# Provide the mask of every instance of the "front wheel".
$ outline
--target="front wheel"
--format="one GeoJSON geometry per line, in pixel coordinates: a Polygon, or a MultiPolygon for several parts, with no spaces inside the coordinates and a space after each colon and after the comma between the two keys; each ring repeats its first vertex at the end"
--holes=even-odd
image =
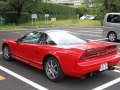
{"type": "Polygon", "coordinates": [[[62,80],[64,77],[64,75],[59,63],[58,62],[56,59],[57,58],[51,57],[49,57],[45,63],[44,65],[45,73],[48,79],[54,82],[56,82],[62,80]]]}
{"type": "Polygon", "coordinates": [[[117,41],[117,37],[116,33],[112,32],[108,34],[108,40],[112,42],[113,42],[117,41]]]}
{"type": "Polygon", "coordinates": [[[12,58],[9,47],[7,46],[9,45],[5,45],[3,48],[3,55],[4,59],[8,61],[12,61],[12,58]]]}

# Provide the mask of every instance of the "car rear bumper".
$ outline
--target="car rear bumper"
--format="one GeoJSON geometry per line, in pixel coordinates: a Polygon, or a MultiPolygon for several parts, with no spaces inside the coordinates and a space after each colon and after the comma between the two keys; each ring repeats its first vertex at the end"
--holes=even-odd
{"type": "Polygon", "coordinates": [[[114,57],[105,58],[101,60],[102,59],[91,60],[82,62],[78,62],[76,66],[72,71],[71,73],[73,74],[69,76],[74,76],[78,77],[83,76],[87,74],[93,72],[101,70],[100,69],[101,64],[106,63],[108,63],[108,70],[109,68],[109,67],[113,66],[119,63],[120,59],[120,56],[118,55],[114,57]]]}

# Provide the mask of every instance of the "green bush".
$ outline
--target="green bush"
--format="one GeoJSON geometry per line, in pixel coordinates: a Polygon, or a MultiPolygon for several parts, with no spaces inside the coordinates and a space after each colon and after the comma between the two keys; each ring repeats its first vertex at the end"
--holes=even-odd
{"type": "Polygon", "coordinates": [[[39,2],[37,3],[30,3],[32,4],[28,5],[27,10],[31,12],[29,13],[37,13],[40,19],[42,19],[44,16],[44,14],[49,14],[51,18],[52,17],[56,17],[58,19],[68,19],[72,17],[72,18],[75,17],[76,17],[76,8],[63,5],[56,4],[50,3],[43,3],[39,2]]]}

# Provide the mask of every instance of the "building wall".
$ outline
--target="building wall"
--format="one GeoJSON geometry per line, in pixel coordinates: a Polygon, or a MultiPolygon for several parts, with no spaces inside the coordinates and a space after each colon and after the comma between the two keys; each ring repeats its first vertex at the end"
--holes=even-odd
{"type": "MultiPolygon", "coordinates": [[[[85,0],[50,0],[50,1],[50,2],[55,3],[67,5],[75,7],[85,2],[83,1],[85,0]]],[[[45,1],[43,2],[48,2],[49,0],[43,0],[45,1]]]]}
{"type": "Polygon", "coordinates": [[[67,5],[74,6],[80,5],[84,0],[50,0],[54,3],[58,3],[67,5]]]}

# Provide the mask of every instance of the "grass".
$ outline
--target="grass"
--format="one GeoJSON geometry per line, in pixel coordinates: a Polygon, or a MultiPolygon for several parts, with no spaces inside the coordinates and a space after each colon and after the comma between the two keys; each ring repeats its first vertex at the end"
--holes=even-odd
{"type": "MultiPolygon", "coordinates": [[[[39,21],[36,23],[38,26],[51,25],[63,25],[61,26],[73,25],[86,26],[101,26],[101,24],[99,20],[77,20],[79,21],[73,20],[58,20],[54,22],[48,21],[45,23],[45,21],[39,21]]],[[[21,25],[23,26],[33,26],[36,24],[32,25],[32,23],[30,22],[22,24],[21,25]]]]}
{"type": "Polygon", "coordinates": [[[46,21],[37,21],[36,24],[32,24],[32,22],[25,23],[18,25],[11,24],[11,25],[0,26],[0,30],[23,30],[25,29],[21,27],[28,26],[54,26],[58,25],[68,27],[71,25],[80,26],[101,26],[101,24],[99,20],[58,20],[54,22],[49,21],[45,22],[46,21]]]}
{"type": "Polygon", "coordinates": [[[13,25],[3,25],[5,26],[0,26],[0,30],[23,30],[23,28],[19,26],[13,25]]]}

